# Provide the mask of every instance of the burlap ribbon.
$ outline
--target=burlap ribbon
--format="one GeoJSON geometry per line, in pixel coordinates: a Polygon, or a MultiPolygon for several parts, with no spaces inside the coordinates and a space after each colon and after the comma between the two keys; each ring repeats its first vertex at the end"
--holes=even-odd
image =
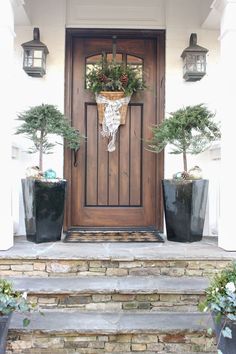
{"type": "Polygon", "coordinates": [[[124,104],[128,104],[130,100],[131,96],[127,96],[123,98],[115,100],[110,100],[99,94],[100,95],[96,95],[96,102],[100,104],[105,104],[104,117],[102,125],[101,135],[110,139],[108,144],[107,149],[110,152],[115,151],[116,147],[115,146],[116,137],[116,134],[120,125],[121,117],[120,113],[120,109],[124,104]]]}

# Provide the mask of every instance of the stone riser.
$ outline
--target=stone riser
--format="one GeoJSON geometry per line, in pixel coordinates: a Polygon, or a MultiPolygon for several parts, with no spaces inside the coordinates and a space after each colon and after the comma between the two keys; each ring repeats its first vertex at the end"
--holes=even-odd
{"type": "Polygon", "coordinates": [[[57,310],[70,309],[77,309],[89,311],[128,311],[132,310],[136,311],[140,310],[151,311],[185,311],[189,312],[198,310],[198,303],[203,300],[204,295],[190,294],[80,294],[76,295],[60,294],[28,294],[28,299],[38,305],[40,309],[53,309],[57,308],[57,310]]]}
{"type": "Polygon", "coordinates": [[[135,353],[156,354],[177,353],[181,354],[200,353],[205,353],[212,354],[216,353],[214,338],[209,338],[205,332],[194,332],[190,333],[182,332],[148,334],[150,333],[134,334],[127,334],[109,335],[103,334],[91,335],[87,334],[79,335],[75,333],[59,334],[61,333],[45,334],[38,332],[25,334],[15,331],[9,331],[8,340],[8,345],[6,354],[92,354],[126,354],[135,353]]]}
{"type": "Polygon", "coordinates": [[[157,275],[181,277],[184,276],[205,276],[207,277],[226,267],[230,262],[229,260],[188,260],[142,260],[126,261],[104,260],[69,260],[21,259],[0,259],[0,277],[14,276],[39,277],[52,277],[97,276],[125,276],[129,275],[134,276],[146,276],[157,275]]]}

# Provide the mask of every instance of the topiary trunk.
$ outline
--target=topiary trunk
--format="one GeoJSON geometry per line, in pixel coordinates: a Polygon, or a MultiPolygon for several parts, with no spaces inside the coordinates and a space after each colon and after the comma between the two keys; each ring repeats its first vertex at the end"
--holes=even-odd
{"type": "Polygon", "coordinates": [[[187,156],[186,151],[183,151],[183,161],[184,171],[188,172],[187,171],[187,156]]]}

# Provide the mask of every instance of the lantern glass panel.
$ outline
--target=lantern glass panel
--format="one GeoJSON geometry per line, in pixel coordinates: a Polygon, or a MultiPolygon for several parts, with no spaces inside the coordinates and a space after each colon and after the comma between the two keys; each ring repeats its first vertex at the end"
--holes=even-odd
{"type": "Polygon", "coordinates": [[[204,56],[202,55],[197,55],[196,58],[196,68],[198,72],[205,72],[205,63],[204,56]]]}
{"type": "Polygon", "coordinates": [[[195,54],[189,54],[186,56],[187,60],[187,71],[192,72],[205,72],[205,62],[204,57],[203,55],[195,54]]]}
{"type": "Polygon", "coordinates": [[[31,50],[25,50],[24,61],[24,66],[27,67],[32,67],[33,63],[33,51],[31,50]]]}
{"type": "Polygon", "coordinates": [[[187,62],[187,57],[185,56],[183,60],[183,70],[184,74],[188,71],[187,62]]]}
{"type": "Polygon", "coordinates": [[[196,66],[195,55],[189,54],[187,56],[187,71],[191,72],[195,72],[196,70],[196,66]]]}
{"type": "Polygon", "coordinates": [[[42,50],[34,50],[33,66],[36,67],[42,67],[42,62],[43,54],[42,50]]]}
{"type": "Polygon", "coordinates": [[[41,67],[42,65],[41,66],[42,60],[40,59],[34,58],[33,65],[35,67],[41,67]]]}
{"type": "Polygon", "coordinates": [[[34,50],[34,57],[37,58],[42,58],[43,54],[42,50],[34,50]]]}

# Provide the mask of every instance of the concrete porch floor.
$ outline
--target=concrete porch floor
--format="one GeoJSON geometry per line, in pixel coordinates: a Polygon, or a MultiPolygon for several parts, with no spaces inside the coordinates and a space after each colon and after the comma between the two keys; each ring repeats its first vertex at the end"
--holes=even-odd
{"type": "Polygon", "coordinates": [[[142,260],[169,259],[179,259],[177,258],[188,259],[208,260],[215,259],[236,259],[236,252],[227,252],[217,246],[217,238],[213,237],[204,237],[202,241],[191,243],[184,243],[172,242],[165,240],[165,243],[145,243],[143,242],[135,243],[63,243],[62,241],[50,243],[45,243],[37,244],[27,241],[25,237],[21,236],[16,236],[14,242],[14,246],[10,249],[6,251],[0,251],[0,258],[18,258],[29,259],[33,258],[40,259],[72,259],[113,260],[119,260],[132,261],[136,259],[142,260]]]}

